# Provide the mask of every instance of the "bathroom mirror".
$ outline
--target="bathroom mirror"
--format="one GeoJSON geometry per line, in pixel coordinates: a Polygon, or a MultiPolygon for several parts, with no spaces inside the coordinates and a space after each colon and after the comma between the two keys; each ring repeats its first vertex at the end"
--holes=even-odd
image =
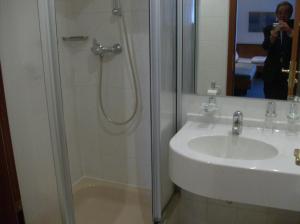
{"type": "Polygon", "coordinates": [[[300,96],[297,90],[299,59],[299,30],[300,0],[292,0],[286,1],[276,0],[183,0],[183,33],[182,38],[183,60],[183,91],[200,95],[207,95],[207,91],[213,81],[220,87],[222,96],[230,96],[285,100],[294,96],[300,96]]]}

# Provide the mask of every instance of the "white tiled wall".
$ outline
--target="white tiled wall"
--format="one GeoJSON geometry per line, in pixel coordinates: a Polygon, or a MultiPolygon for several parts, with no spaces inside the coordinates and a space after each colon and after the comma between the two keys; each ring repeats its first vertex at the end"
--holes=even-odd
{"type": "Polygon", "coordinates": [[[150,79],[149,56],[149,23],[148,0],[127,0],[121,1],[138,75],[139,83],[140,105],[137,118],[132,126],[118,127],[109,125],[98,110],[99,100],[99,80],[100,58],[92,54],[90,50],[93,38],[108,46],[118,43],[123,44],[123,52],[117,56],[105,58],[103,65],[103,99],[106,110],[115,120],[124,120],[129,117],[134,107],[134,94],[127,56],[125,52],[124,37],[121,32],[120,25],[120,18],[112,15],[112,0],[57,0],[56,2],[61,72],[63,88],[64,105],[72,179],[74,183],[82,176],[87,176],[149,188],[151,184],[150,112],[150,79]],[[71,35],[89,35],[89,40],[85,42],[69,43],[62,41],[62,37],[71,35]]]}
{"type": "MultiPolygon", "coordinates": [[[[255,99],[246,98],[230,97],[217,97],[217,103],[220,109],[219,114],[231,117],[235,111],[239,110],[243,112],[243,113],[246,118],[250,118],[262,120],[265,118],[266,107],[269,100],[255,99]]],[[[182,118],[183,124],[187,118],[187,113],[202,113],[200,108],[202,103],[208,102],[208,97],[204,96],[201,96],[190,94],[183,95],[182,118]]],[[[284,122],[288,119],[286,117],[289,111],[290,102],[284,101],[275,101],[276,103],[277,116],[276,121],[284,122]]]]}
{"type": "Polygon", "coordinates": [[[196,92],[201,95],[206,95],[206,90],[209,88],[212,81],[216,81],[219,86],[226,87],[227,67],[228,36],[229,6],[229,0],[198,0],[197,33],[197,46],[196,69],[196,92]]]}
{"type": "Polygon", "coordinates": [[[262,207],[236,203],[222,201],[201,197],[185,191],[182,192],[179,204],[179,220],[177,224],[296,224],[300,223],[300,213],[295,212],[262,207]]]}

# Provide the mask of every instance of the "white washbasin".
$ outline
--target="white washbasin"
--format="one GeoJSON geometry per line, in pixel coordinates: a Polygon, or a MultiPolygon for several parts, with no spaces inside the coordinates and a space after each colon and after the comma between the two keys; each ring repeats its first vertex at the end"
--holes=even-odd
{"type": "Polygon", "coordinates": [[[249,126],[244,125],[242,134],[239,136],[232,136],[232,118],[220,123],[211,124],[198,118],[197,121],[188,121],[184,126],[170,141],[169,166],[169,174],[172,181],[178,186],[187,191],[206,197],[223,200],[276,208],[298,211],[300,211],[300,167],[295,164],[294,150],[300,147],[300,134],[292,135],[288,135],[283,129],[272,133],[264,131],[255,124],[250,124],[251,120],[243,122],[248,122],[249,126]]]}
{"type": "Polygon", "coordinates": [[[228,135],[230,136],[209,136],[199,137],[192,139],[188,142],[188,146],[193,150],[199,153],[205,154],[211,156],[227,159],[254,160],[263,160],[275,157],[278,153],[277,149],[271,145],[257,140],[245,138],[244,137],[236,136],[228,135]]]}

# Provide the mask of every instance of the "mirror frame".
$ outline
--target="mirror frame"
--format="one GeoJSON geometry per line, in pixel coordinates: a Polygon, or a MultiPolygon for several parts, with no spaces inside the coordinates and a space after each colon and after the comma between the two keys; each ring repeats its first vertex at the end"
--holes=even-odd
{"type": "Polygon", "coordinates": [[[237,0],[230,0],[229,11],[229,28],[228,35],[229,33],[228,40],[228,47],[227,66],[227,77],[226,92],[226,96],[235,96],[233,95],[234,89],[234,80],[235,60],[235,55],[234,53],[236,49],[235,50],[236,34],[236,27],[237,7],[237,0]]]}

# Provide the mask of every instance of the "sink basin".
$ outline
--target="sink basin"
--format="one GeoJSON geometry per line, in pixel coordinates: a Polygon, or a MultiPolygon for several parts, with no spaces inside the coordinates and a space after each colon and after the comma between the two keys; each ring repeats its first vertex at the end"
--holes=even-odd
{"type": "Polygon", "coordinates": [[[203,137],[200,137],[192,139],[188,142],[188,146],[193,150],[200,153],[215,157],[227,159],[254,160],[263,160],[275,157],[278,153],[277,149],[270,145],[263,142],[259,141],[238,136],[207,136],[203,137]]]}
{"type": "Polygon", "coordinates": [[[300,211],[300,167],[295,164],[294,152],[300,145],[300,133],[295,135],[287,135],[283,128],[273,133],[264,131],[251,120],[244,120],[249,126],[244,125],[242,134],[239,136],[233,136],[231,131],[232,129],[231,118],[218,119],[218,123],[212,123],[206,122],[205,118],[197,117],[196,121],[188,121],[180,131],[174,136],[170,142],[169,161],[169,175],[171,179],[176,185],[185,190],[206,197],[221,200],[296,211],[300,211]]]}

